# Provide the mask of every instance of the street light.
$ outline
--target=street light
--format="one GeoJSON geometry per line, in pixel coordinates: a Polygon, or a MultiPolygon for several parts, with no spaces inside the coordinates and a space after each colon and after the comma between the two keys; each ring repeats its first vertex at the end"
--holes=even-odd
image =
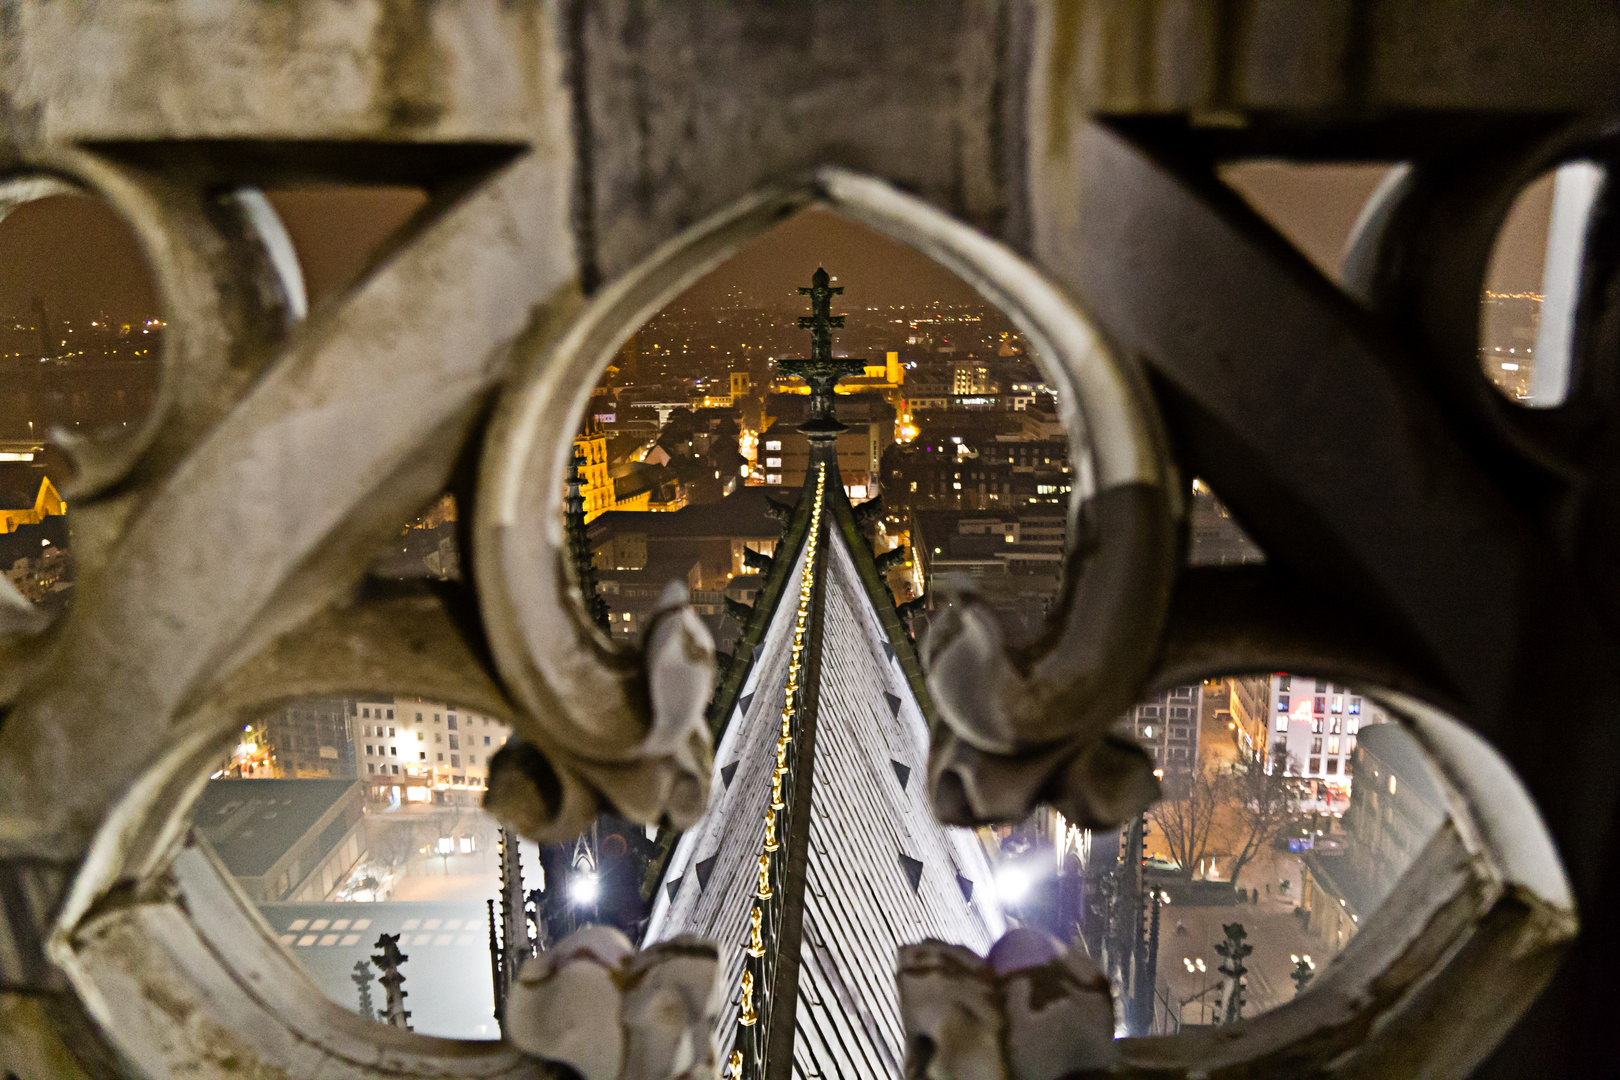
{"type": "Polygon", "coordinates": [[[444,876],[448,876],[448,857],[453,849],[453,839],[448,836],[440,836],[437,841],[437,852],[442,856],[444,867],[444,876]]]}
{"type": "Polygon", "coordinates": [[[593,872],[585,872],[573,876],[569,883],[568,890],[569,899],[574,905],[582,907],[595,905],[599,894],[599,879],[597,874],[593,872]]]}
{"type": "Polygon", "coordinates": [[[996,873],[996,885],[998,894],[1003,901],[1009,904],[1019,904],[1028,893],[1032,884],[1028,870],[1016,865],[1006,865],[999,868],[996,873]]]}

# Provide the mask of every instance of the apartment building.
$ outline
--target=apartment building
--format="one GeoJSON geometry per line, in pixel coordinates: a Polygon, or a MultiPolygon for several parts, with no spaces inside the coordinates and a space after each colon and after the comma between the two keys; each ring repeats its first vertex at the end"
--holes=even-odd
{"type": "Polygon", "coordinates": [[[502,721],[475,711],[418,699],[386,698],[353,701],[350,722],[354,732],[355,754],[360,779],[366,782],[373,798],[400,801],[476,802],[487,784],[489,758],[511,738],[511,728],[502,721]]]}

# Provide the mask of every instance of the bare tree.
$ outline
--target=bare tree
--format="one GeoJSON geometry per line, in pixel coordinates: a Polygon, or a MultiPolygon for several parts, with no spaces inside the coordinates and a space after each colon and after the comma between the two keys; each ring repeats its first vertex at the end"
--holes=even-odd
{"type": "Polygon", "coordinates": [[[1223,779],[1208,765],[1189,773],[1182,784],[1177,785],[1179,798],[1165,798],[1148,809],[1149,818],[1159,829],[1174,860],[1179,864],[1179,873],[1183,880],[1190,882],[1197,865],[1210,855],[1213,823],[1226,786],[1223,779]]]}
{"type": "Polygon", "coordinates": [[[1298,816],[1288,784],[1283,749],[1279,747],[1269,763],[1264,750],[1254,746],[1246,747],[1238,742],[1238,757],[1229,774],[1231,795],[1229,800],[1234,826],[1235,853],[1232,857],[1231,879],[1235,886],[1242,870],[1262,850],[1297,821],[1298,816]]]}

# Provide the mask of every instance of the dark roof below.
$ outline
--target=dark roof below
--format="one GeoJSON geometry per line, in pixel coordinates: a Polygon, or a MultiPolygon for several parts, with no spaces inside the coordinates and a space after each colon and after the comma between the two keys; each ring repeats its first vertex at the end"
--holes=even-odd
{"type": "Polygon", "coordinates": [[[340,800],[360,785],[356,779],[225,779],[208,781],[193,810],[193,828],[206,839],[227,869],[237,877],[261,877],[340,800]]]}
{"type": "Polygon", "coordinates": [[[632,532],[668,537],[777,537],[782,529],[782,523],[767,513],[767,498],[789,506],[796,505],[802,490],[797,487],[745,486],[716,502],[689,505],[675,512],[633,511],[607,511],[593,520],[589,527],[593,542],[601,536],[632,532]]]}

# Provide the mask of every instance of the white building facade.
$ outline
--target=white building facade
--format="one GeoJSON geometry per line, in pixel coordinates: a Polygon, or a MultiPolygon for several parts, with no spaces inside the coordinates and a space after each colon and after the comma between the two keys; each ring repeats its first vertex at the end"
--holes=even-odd
{"type": "Polygon", "coordinates": [[[1301,778],[1300,792],[1303,803],[1313,799],[1322,811],[1340,814],[1348,807],[1352,784],[1350,761],[1361,725],[1387,719],[1368,699],[1346,686],[1325,680],[1275,673],[1271,679],[1272,720],[1271,741],[1274,756],[1280,752],[1285,775],[1301,778]]]}
{"type": "Polygon", "coordinates": [[[477,802],[487,784],[489,759],[512,736],[511,728],[501,721],[480,713],[415,698],[356,700],[350,718],[358,773],[373,797],[395,801],[477,802]]]}

